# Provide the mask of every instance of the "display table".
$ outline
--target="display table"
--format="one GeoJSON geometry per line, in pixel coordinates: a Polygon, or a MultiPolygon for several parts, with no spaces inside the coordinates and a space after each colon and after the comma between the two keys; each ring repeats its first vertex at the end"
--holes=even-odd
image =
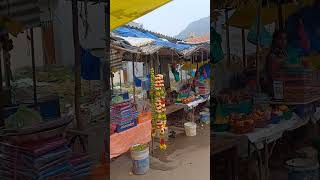
{"type": "Polygon", "coordinates": [[[238,180],[239,178],[239,167],[238,150],[238,146],[240,141],[242,137],[233,137],[219,136],[215,136],[213,133],[211,136],[211,157],[211,162],[213,162],[213,166],[215,166],[214,162],[214,157],[224,153],[225,154],[227,154],[228,162],[233,165],[232,166],[229,173],[230,177],[229,178],[233,180],[238,180]]]}
{"type": "Polygon", "coordinates": [[[166,115],[169,115],[182,110],[185,108],[185,105],[179,104],[172,104],[166,107],[166,115]]]}
{"type": "MultiPolygon", "coordinates": [[[[273,152],[274,147],[276,146],[277,140],[281,138],[285,132],[291,131],[299,128],[306,124],[311,120],[314,115],[311,115],[311,117],[305,117],[303,120],[294,113],[293,112],[293,117],[289,120],[283,120],[278,124],[271,124],[264,128],[256,128],[253,132],[245,134],[240,135],[227,132],[222,133],[218,132],[214,133],[215,135],[220,136],[226,135],[232,137],[236,137],[245,136],[248,138],[249,142],[255,149],[258,153],[260,174],[260,180],[269,176],[269,159],[273,152]],[[264,159],[264,166],[261,164],[264,159]],[[271,144],[271,148],[269,150],[269,144],[271,144]],[[264,149],[263,153],[259,152],[264,149]],[[262,173],[263,170],[266,173],[262,173]]],[[[320,109],[317,109],[316,115],[320,114],[319,113],[320,109]]],[[[251,151],[249,148],[249,154],[251,151]]]]}
{"type": "Polygon", "coordinates": [[[129,129],[123,132],[119,133],[112,134],[110,137],[110,157],[111,159],[120,155],[127,152],[131,147],[132,146],[136,144],[149,143],[151,140],[151,132],[152,128],[151,124],[151,120],[143,123],[139,124],[135,127],[129,129]]]}

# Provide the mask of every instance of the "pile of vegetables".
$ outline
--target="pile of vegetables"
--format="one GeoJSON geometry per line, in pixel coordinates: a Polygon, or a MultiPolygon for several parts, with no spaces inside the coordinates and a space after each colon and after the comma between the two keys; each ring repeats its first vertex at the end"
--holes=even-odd
{"type": "Polygon", "coordinates": [[[145,144],[138,144],[133,146],[132,145],[131,151],[142,151],[148,148],[149,147],[145,144]]]}
{"type": "Polygon", "coordinates": [[[166,109],[165,105],[166,101],[165,98],[165,93],[163,75],[160,74],[154,75],[154,71],[152,68],[150,72],[151,76],[151,86],[150,91],[152,107],[152,124],[153,130],[152,134],[153,138],[155,135],[155,131],[159,129],[160,135],[160,148],[161,150],[165,150],[167,146],[166,145],[164,139],[166,124],[166,119],[167,121],[166,114],[166,109]]]}
{"type": "Polygon", "coordinates": [[[28,108],[24,106],[21,106],[17,111],[17,112],[10,116],[5,120],[5,128],[10,129],[19,129],[32,126],[38,125],[43,122],[41,115],[38,112],[28,108]]]}
{"type": "Polygon", "coordinates": [[[116,104],[122,102],[124,100],[122,96],[116,96],[112,98],[112,104],[116,104]]]}

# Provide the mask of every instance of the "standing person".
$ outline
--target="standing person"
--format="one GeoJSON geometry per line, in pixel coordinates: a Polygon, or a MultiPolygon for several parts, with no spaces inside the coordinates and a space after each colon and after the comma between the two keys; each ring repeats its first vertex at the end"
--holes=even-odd
{"type": "Polygon", "coordinates": [[[271,49],[267,57],[266,63],[267,79],[266,84],[268,92],[269,93],[272,95],[273,89],[273,80],[272,76],[274,73],[279,71],[281,66],[285,60],[288,56],[286,51],[287,45],[287,35],[285,31],[275,31],[273,35],[273,39],[271,49]]]}

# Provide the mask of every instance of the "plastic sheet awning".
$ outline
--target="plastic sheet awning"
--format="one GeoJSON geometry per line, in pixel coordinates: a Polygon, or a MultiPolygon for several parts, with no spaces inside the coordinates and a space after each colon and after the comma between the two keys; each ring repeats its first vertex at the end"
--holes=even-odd
{"type": "Polygon", "coordinates": [[[110,5],[110,31],[111,31],[132,21],[164,5],[171,1],[172,0],[111,0],[110,5]]]}
{"type": "MultiPolygon", "coordinates": [[[[239,28],[250,29],[253,24],[253,23],[257,17],[257,4],[251,3],[248,4],[248,5],[237,8],[237,9],[232,15],[229,20],[229,25],[235,27],[239,28]]],[[[268,7],[262,8],[261,13],[261,23],[264,25],[272,24],[272,23],[277,21],[278,19],[278,7],[274,4],[273,4],[268,7]]],[[[292,4],[286,4],[284,5],[283,6],[283,18],[286,19],[291,15],[296,12],[297,12],[300,7],[298,6],[300,5],[292,4]]]]}
{"type": "Polygon", "coordinates": [[[181,44],[179,44],[165,40],[149,32],[141,30],[135,29],[137,28],[124,27],[120,27],[112,31],[116,34],[123,37],[127,37],[144,38],[152,39],[154,40],[154,44],[158,46],[165,47],[177,50],[177,51],[181,51],[192,47],[191,45],[181,44]]]}

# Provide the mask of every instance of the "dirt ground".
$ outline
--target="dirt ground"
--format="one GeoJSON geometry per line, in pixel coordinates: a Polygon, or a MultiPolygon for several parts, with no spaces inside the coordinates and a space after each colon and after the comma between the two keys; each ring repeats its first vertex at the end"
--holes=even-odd
{"type": "Polygon", "coordinates": [[[179,129],[174,129],[177,134],[175,138],[169,138],[168,145],[168,149],[164,151],[155,150],[154,154],[150,161],[150,170],[144,175],[133,175],[131,170],[132,166],[131,160],[129,154],[125,154],[113,160],[112,160],[110,168],[110,180],[161,180],[165,179],[184,180],[195,180],[193,179],[210,180],[210,130],[208,125],[198,125],[197,136],[193,137],[186,137],[183,131],[179,129]]]}

